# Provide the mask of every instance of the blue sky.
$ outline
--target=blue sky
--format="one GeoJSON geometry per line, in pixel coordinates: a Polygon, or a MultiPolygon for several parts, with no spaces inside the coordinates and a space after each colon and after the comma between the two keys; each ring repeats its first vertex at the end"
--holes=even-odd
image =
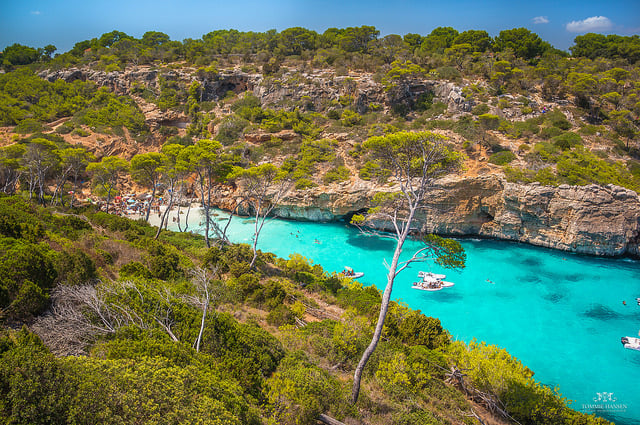
{"type": "Polygon", "coordinates": [[[568,49],[576,35],[588,32],[628,35],[640,34],[640,0],[533,0],[529,1],[511,0],[398,0],[392,1],[370,0],[273,0],[224,0],[109,0],[0,0],[0,48],[16,43],[37,47],[53,44],[58,48],[58,53],[69,50],[75,42],[93,38],[115,29],[139,38],[147,31],[160,31],[169,35],[173,40],[196,39],[213,30],[234,28],[243,31],[281,30],[294,26],[300,26],[321,32],[330,27],[344,28],[349,26],[372,25],[381,31],[381,35],[415,33],[426,35],[439,26],[451,26],[460,31],[471,29],[486,30],[494,37],[500,30],[521,27],[528,28],[559,49],[568,49]]]}

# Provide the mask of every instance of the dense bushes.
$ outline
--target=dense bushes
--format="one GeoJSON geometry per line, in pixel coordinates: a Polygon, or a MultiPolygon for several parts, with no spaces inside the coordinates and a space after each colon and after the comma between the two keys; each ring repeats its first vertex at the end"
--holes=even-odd
{"type": "Polygon", "coordinates": [[[32,315],[42,312],[48,303],[48,292],[53,286],[58,274],[54,265],[55,255],[46,245],[33,244],[25,241],[11,238],[0,238],[0,308],[8,308],[10,317],[18,319],[28,318],[32,315]]]}
{"type": "Polygon", "coordinates": [[[256,398],[260,399],[263,382],[276,368],[284,355],[280,342],[267,332],[255,325],[238,323],[228,314],[218,312],[207,327],[204,336],[205,342],[204,351],[213,355],[223,364],[227,370],[246,392],[256,398]]]}
{"type": "Polygon", "coordinates": [[[70,357],[57,359],[50,354],[35,335],[24,330],[19,332],[15,341],[6,337],[0,338],[0,415],[5,423],[28,424],[74,423],[79,424],[112,423],[181,423],[188,417],[190,423],[231,424],[259,423],[254,411],[244,399],[242,388],[236,383],[224,378],[215,369],[197,361],[190,363],[178,365],[163,357],[140,357],[135,360],[126,358],[109,360],[92,357],[70,357]]]}
{"type": "Polygon", "coordinates": [[[335,409],[341,397],[341,388],[339,382],[328,373],[308,361],[302,351],[291,354],[284,359],[274,374],[267,382],[269,407],[271,412],[271,416],[276,423],[287,424],[309,424],[314,423],[319,414],[327,412],[330,408],[335,409]]]}
{"type": "Polygon", "coordinates": [[[96,87],[94,83],[77,80],[71,83],[67,83],[61,80],[51,83],[40,78],[27,69],[22,69],[0,75],[0,124],[5,125],[15,125],[26,119],[32,118],[40,122],[49,122],[59,118],[72,115],[86,107],[89,103],[91,98],[96,93],[96,87]]]}

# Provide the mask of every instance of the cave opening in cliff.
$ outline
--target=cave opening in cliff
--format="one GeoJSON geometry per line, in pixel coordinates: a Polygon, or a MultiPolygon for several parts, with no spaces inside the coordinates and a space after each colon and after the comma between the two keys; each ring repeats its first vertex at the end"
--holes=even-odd
{"type": "Polygon", "coordinates": [[[342,217],[341,221],[342,220],[347,223],[351,223],[352,219],[354,215],[363,215],[367,213],[368,209],[367,208],[363,208],[356,211],[353,211],[348,213],[343,216],[342,217]]]}

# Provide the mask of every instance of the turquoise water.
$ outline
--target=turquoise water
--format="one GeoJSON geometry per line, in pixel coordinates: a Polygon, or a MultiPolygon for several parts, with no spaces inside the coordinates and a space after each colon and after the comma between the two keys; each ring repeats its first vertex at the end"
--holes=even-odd
{"type": "MultiPolygon", "coordinates": [[[[455,339],[469,341],[474,338],[505,348],[535,372],[535,379],[544,384],[558,387],[563,396],[574,401],[571,406],[575,409],[597,414],[620,424],[640,424],[640,352],[622,348],[620,336],[637,336],[640,326],[640,308],[634,300],[640,296],[640,262],[630,260],[593,258],[506,242],[467,239],[461,241],[467,253],[467,264],[463,271],[445,270],[429,263],[417,263],[396,277],[392,298],[406,302],[409,306],[431,316],[439,318],[455,339]],[[410,288],[419,270],[446,273],[448,281],[456,282],[454,287],[435,292],[418,291],[410,288]]],[[[386,270],[383,263],[384,258],[390,259],[395,245],[393,241],[364,235],[346,224],[329,224],[273,220],[266,224],[260,236],[258,248],[287,258],[290,253],[297,252],[321,264],[327,271],[341,271],[346,265],[365,273],[361,283],[383,289],[386,284],[386,270]]],[[[253,235],[253,220],[235,217],[230,227],[229,236],[232,241],[250,243],[253,235]]],[[[192,209],[191,230],[196,230],[200,218],[192,209]]],[[[410,254],[418,244],[408,241],[403,252],[410,254]]]]}

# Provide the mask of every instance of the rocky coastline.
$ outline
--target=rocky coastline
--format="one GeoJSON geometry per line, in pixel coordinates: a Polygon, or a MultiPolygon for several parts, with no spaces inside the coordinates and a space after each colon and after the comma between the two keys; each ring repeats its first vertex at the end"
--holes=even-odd
{"type": "MultiPolygon", "coordinates": [[[[486,175],[473,178],[449,177],[438,181],[428,198],[424,212],[417,217],[417,223],[423,230],[446,236],[478,237],[520,242],[563,251],[599,256],[621,256],[640,257],[640,198],[637,193],[618,186],[610,185],[604,187],[596,185],[580,186],[562,185],[558,187],[543,186],[536,183],[526,185],[509,183],[500,175],[486,175]]],[[[354,181],[294,193],[286,197],[275,211],[278,217],[287,219],[325,222],[349,219],[352,214],[367,210],[373,195],[380,190],[393,190],[393,187],[382,188],[370,182],[355,179],[354,181]]],[[[238,194],[228,187],[217,200],[217,207],[228,210],[237,204],[238,194]]],[[[241,210],[241,214],[249,213],[241,210]]]]}

